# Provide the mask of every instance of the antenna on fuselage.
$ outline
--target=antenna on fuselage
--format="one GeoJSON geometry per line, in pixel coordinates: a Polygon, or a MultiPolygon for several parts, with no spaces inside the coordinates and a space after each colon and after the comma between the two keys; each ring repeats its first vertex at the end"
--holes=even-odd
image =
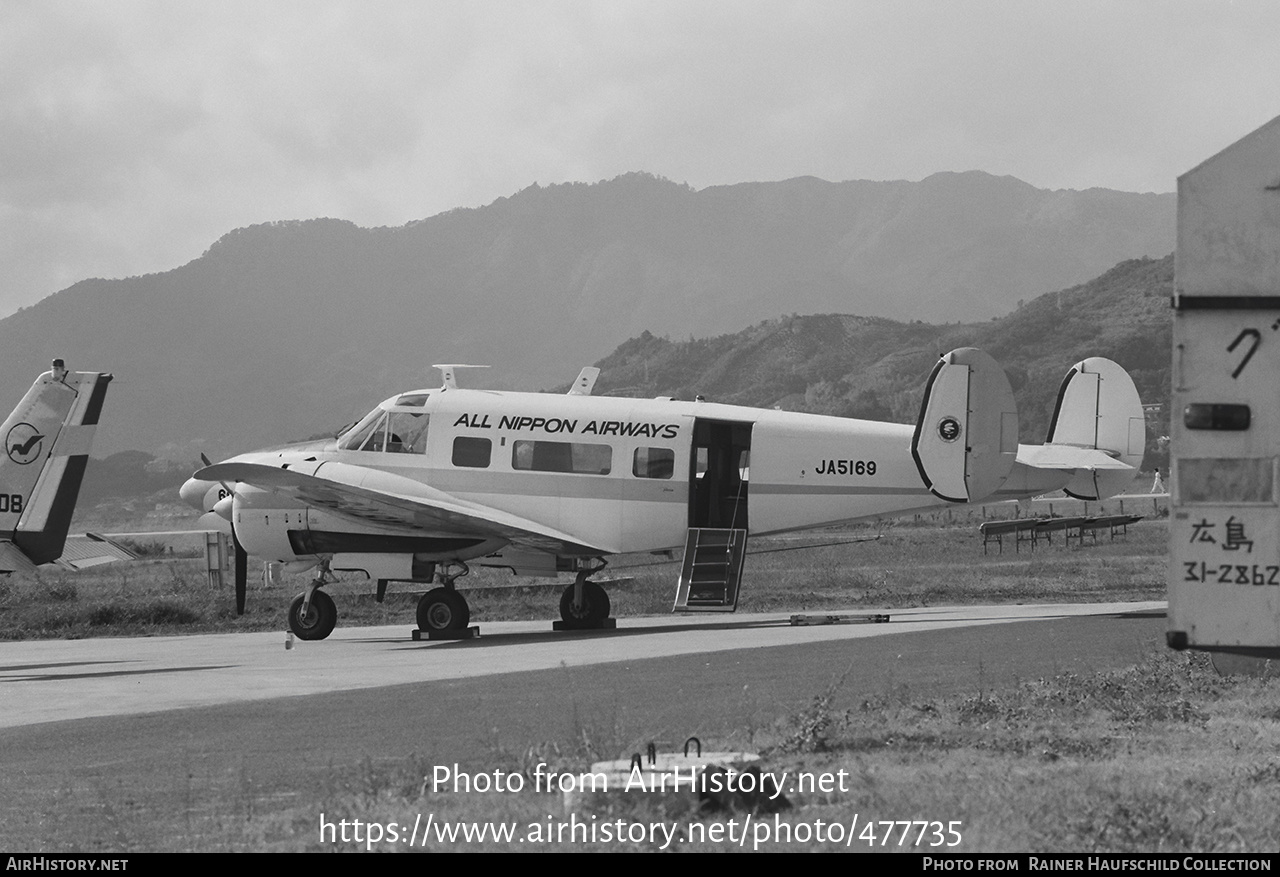
{"type": "Polygon", "coordinates": [[[488,365],[461,364],[433,364],[432,367],[440,370],[442,379],[442,390],[454,389],[458,388],[455,371],[456,369],[469,368],[488,368],[488,365]]]}
{"type": "Polygon", "coordinates": [[[589,367],[584,367],[568,392],[568,395],[583,396],[589,396],[600,373],[600,368],[587,366],[589,367]]]}

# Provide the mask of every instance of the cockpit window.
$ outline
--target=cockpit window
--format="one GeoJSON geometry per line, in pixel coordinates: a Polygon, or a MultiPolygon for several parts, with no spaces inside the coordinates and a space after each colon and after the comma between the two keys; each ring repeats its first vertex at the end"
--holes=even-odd
{"type": "Polygon", "coordinates": [[[430,394],[422,393],[406,394],[399,397],[395,403],[395,407],[424,407],[428,399],[430,398],[430,394]]]}
{"type": "Polygon", "coordinates": [[[398,453],[425,453],[430,418],[425,412],[417,411],[375,409],[338,441],[339,449],[364,451],[398,453]]]}
{"type": "Polygon", "coordinates": [[[376,408],[359,421],[344,434],[340,437],[337,445],[339,449],[348,450],[358,450],[368,439],[385,413],[380,408],[376,408]]]}
{"type": "Polygon", "coordinates": [[[388,414],[387,425],[387,439],[384,449],[389,452],[411,453],[420,454],[425,453],[429,421],[429,415],[423,412],[392,411],[388,414]]]}

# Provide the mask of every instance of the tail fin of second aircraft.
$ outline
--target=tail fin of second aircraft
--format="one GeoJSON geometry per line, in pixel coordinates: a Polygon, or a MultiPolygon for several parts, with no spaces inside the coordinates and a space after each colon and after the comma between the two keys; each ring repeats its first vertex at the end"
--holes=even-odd
{"type": "Polygon", "coordinates": [[[912,442],[912,453],[921,476],[929,490],[940,498],[955,502],[976,501],[992,494],[1004,483],[1014,466],[1018,451],[1018,422],[1013,393],[1005,373],[992,357],[977,348],[960,348],[941,357],[929,378],[912,442]]]}
{"type": "Polygon", "coordinates": [[[58,359],[51,370],[41,375],[0,428],[5,453],[0,458],[0,572],[51,562],[61,556],[87,462],[89,451],[111,375],[87,372],[69,373],[58,359]]]}
{"type": "Polygon", "coordinates": [[[1043,468],[1047,459],[1054,456],[1063,458],[1058,462],[1069,463],[1075,457],[1075,464],[1059,466],[1077,470],[1063,490],[1069,495],[1080,499],[1095,500],[1118,494],[1130,482],[1142,464],[1145,448],[1145,421],[1139,395],[1132,379],[1123,367],[1106,358],[1092,357],[1079,362],[1069,370],[1060,388],[1054,413],[1044,445],[1030,449],[1041,461],[1033,464],[1043,468]]]}

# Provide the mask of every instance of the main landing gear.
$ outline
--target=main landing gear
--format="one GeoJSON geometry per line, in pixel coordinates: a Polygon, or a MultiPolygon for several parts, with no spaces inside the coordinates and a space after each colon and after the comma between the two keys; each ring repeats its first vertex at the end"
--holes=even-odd
{"type": "Polygon", "coordinates": [[[554,624],[554,629],[560,630],[600,629],[614,626],[610,617],[611,606],[608,594],[601,585],[593,581],[587,580],[589,576],[604,568],[607,562],[601,561],[598,565],[588,569],[579,570],[574,583],[566,587],[561,596],[560,603],[560,610],[562,621],[554,624]]]}
{"type": "MultiPolygon", "coordinates": [[[[427,639],[463,639],[475,635],[479,628],[470,627],[470,609],[463,595],[454,588],[456,580],[470,573],[467,564],[459,561],[449,563],[438,575],[441,585],[425,593],[418,601],[416,615],[418,630],[412,634],[416,641],[425,633],[427,639]]],[[[609,596],[601,585],[587,578],[605,567],[605,561],[600,561],[578,571],[575,582],[564,589],[560,601],[561,620],[553,624],[554,630],[578,630],[612,628],[615,624],[610,616],[611,606],[609,596]]]]}
{"type": "Polygon", "coordinates": [[[328,594],[320,590],[323,585],[334,580],[328,568],[328,561],[323,561],[320,566],[318,574],[305,591],[294,599],[290,606],[288,614],[288,624],[291,631],[301,640],[321,640],[329,636],[335,628],[337,619],[337,611],[335,603],[328,594]]]}
{"type": "Polygon", "coordinates": [[[442,586],[430,590],[419,599],[416,612],[418,628],[430,634],[444,635],[455,634],[468,630],[470,619],[470,609],[463,595],[455,591],[455,581],[469,573],[469,567],[464,562],[448,563],[438,575],[442,586]],[[457,571],[451,571],[457,566],[457,571]]]}

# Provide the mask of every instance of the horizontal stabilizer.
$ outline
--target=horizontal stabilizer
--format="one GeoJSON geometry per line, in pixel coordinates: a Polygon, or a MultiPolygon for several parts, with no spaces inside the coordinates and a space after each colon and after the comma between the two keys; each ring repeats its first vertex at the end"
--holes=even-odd
{"type": "Polygon", "coordinates": [[[1132,470],[1133,467],[1097,449],[1053,444],[1043,445],[1020,445],[1016,461],[1024,465],[1040,469],[1074,470],[1132,470]]]}
{"type": "Polygon", "coordinates": [[[0,541],[0,573],[23,572],[28,572],[36,569],[36,565],[16,546],[10,540],[0,541]]]}
{"type": "Polygon", "coordinates": [[[137,555],[121,545],[103,536],[91,533],[87,533],[82,536],[68,536],[64,545],[63,553],[55,562],[66,569],[79,570],[112,562],[133,560],[137,559],[137,555]]]}

